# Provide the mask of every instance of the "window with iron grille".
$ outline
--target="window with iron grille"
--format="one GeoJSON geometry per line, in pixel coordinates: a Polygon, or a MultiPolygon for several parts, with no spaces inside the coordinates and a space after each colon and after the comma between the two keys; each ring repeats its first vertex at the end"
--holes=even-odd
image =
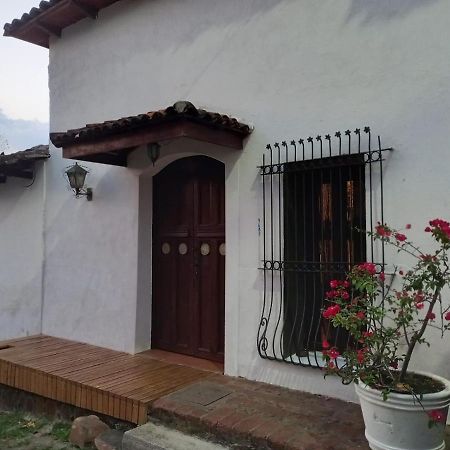
{"type": "Polygon", "coordinates": [[[384,266],[384,248],[377,252],[371,239],[366,239],[365,229],[373,229],[376,220],[383,222],[383,191],[382,174],[383,152],[391,149],[383,149],[378,138],[378,149],[371,149],[370,129],[365,127],[368,140],[367,151],[361,148],[361,135],[358,129],[353,133],[357,136],[352,145],[352,137],[349,129],[345,133],[345,144],[339,131],[334,142],[330,137],[302,140],[267,146],[268,154],[264,154],[261,168],[263,201],[263,259],[262,266],[264,282],[263,306],[258,334],[258,350],[261,357],[295,364],[319,367],[323,365],[321,356],[322,342],[325,338],[342,351],[353,344],[344,330],[334,329],[322,318],[322,309],[327,306],[325,295],[331,279],[342,279],[353,265],[377,257],[379,270],[384,266]]]}

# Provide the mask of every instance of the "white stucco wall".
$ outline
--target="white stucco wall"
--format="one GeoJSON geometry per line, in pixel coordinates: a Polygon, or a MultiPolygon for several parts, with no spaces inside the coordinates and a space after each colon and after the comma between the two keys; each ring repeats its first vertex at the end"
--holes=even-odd
{"type": "MultiPolygon", "coordinates": [[[[50,56],[51,130],[58,131],[165,107],[180,99],[190,100],[198,107],[231,114],[256,127],[240,157],[227,166],[226,373],[353,400],[353,392],[335,379],[324,381],[320,371],[264,361],[258,357],[255,343],[262,300],[258,222],[261,212],[260,186],[256,168],[267,143],[371,125],[374,132],[382,135],[384,145],[396,148],[385,166],[385,214],[390,223],[401,226],[408,221],[414,226],[410,233],[419,237],[427,219],[437,216],[449,217],[448,143],[450,60],[450,3],[446,0],[380,0],[374,3],[362,0],[326,0],[319,2],[303,0],[153,0],[124,0],[102,11],[97,21],[85,20],[63,31],[62,39],[52,41],[50,56]]],[[[58,158],[59,150],[54,150],[48,171],[44,332],[128,351],[146,348],[150,334],[150,281],[144,277],[150,262],[141,249],[149,248],[150,214],[143,212],[152,185],[147,177],[153,170],[147,161],[127,169],[86,164],[92,171],[89,183],[94,187],[94,201],[76,200],[63,188],[62,169],[69,163],[58,158]]],[[[450,348],[442,341],[434,352],[422,352],[420,366],[450,377],[450,348]]],[[[201,148],[200,154],[214,149],[201,148]]]]}
{"type": "MultiPolygon", "coordinates": [[[[84,197],[76,199],[68,186],[63,174],[70,162],[59,157],[60,152],[53,151],[54,156],[47,166],[46,234],[43,333],[129,352],[134,352],[135,318],[136,310],[138,198],[138,178],[132,171],[93,164],[85,165],[92,171],[87,182],[94,192],[94,200],[88,203],[84,197]]],[[[59,125],[67,128],[74,117],[67,114],[58,121],[59,125]]]]}
{"type": "Polygon", "coordinates": [[[0,184],[0,313],[0,340],[37,334],[41,332],[42,279],[43,261],[43,228],[44,206],[44,171],[42,166],[46,163],[37,163],[36,179],[30,187],[31,180],[20,179],[10,177],[5,184],[0,184]]]}

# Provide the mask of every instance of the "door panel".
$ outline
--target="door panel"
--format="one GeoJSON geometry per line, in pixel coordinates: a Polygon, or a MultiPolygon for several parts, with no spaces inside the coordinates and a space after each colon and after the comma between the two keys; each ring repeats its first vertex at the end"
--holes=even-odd
{"type": "Polygon", "coordinates": [[[224,349],[223,345],[224,325],[223,302],[211,302],[210,299],[223,295],[224,289],[224,263],[225,257],[219,254],[220,245],[224,242],[222,239],[207,238],[199,240],[200,252],[200,256],[198,284],[199,317],[199,349],[205,356],[209,353],[223,355],[224,349]]]}
{"type": "Polygon", "coordinates": [[[191,157],[174,162],[154,178],[153,301],[153,311],[152,346],[168,350],[223,362],[224,338],[225,214],[224,171],[223,164],[205,157],[191,157]]]}

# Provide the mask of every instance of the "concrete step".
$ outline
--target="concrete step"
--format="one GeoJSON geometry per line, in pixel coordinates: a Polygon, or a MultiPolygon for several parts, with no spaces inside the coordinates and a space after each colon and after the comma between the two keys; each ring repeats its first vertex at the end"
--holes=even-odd
{"type": "Polygon", "coordinates": [[[122,444],[122,450],[226,450],[230,448],[207,441],[155,423],[148,423],[125,433],[122,444]]]}

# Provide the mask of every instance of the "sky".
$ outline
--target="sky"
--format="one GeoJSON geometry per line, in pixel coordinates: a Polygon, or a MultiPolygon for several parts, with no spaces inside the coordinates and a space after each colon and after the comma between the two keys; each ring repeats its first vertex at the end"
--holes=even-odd
{"type": "Polygon", "coordinates": [[[48,87],[48,49],[44,48],[9,37],[3,37],[3,26],[5,22],[10,22],[15,18],[20,18],[22,14],[39,5],[40,0],[0,0],[0,58],[0,154],[3,150],[7,153],[32,147],[36,145],[48,143],[49,100],[48,87]]]}

